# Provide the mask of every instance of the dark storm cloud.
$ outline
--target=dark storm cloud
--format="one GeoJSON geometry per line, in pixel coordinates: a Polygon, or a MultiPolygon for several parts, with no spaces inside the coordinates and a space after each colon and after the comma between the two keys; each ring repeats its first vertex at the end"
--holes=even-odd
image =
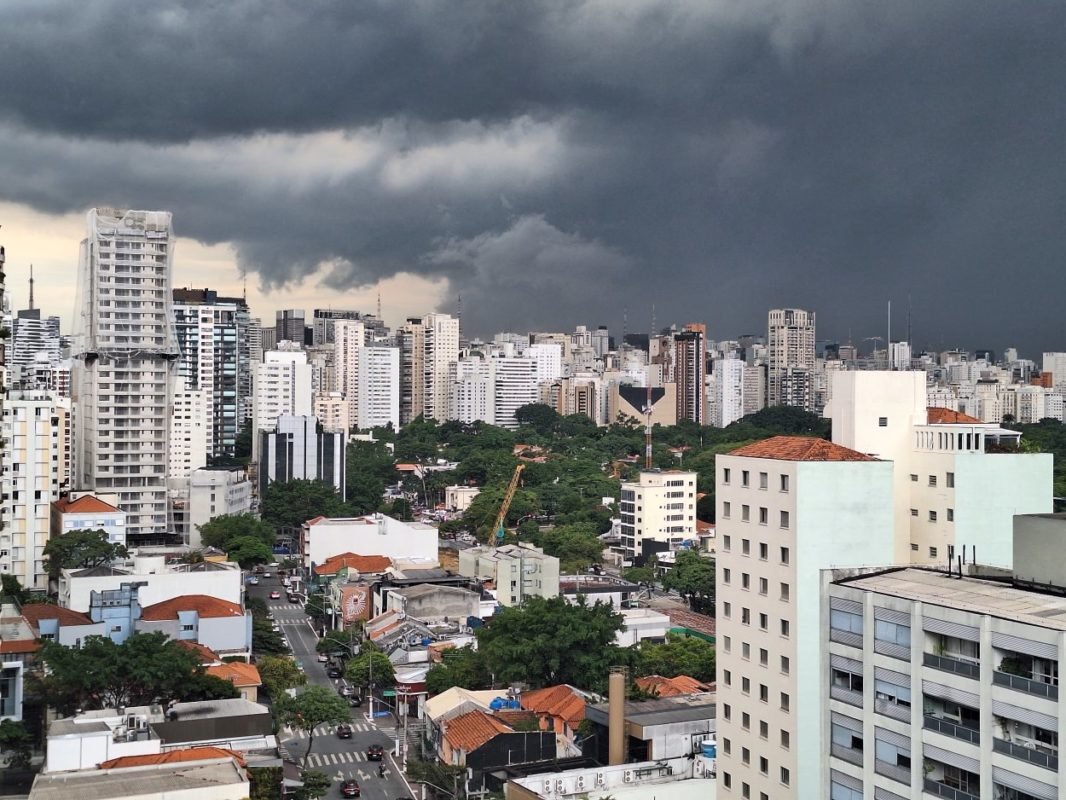
{"type": "Polygon", "coordinates": [[[604,322],[617,326],[627,305],[632,329],[655,302],[660,320],[706,320],[717,337],[761,329],[771,305],[814,307],[823,336],[869,335],[882,330],[885,300],[912,298],[917,342],[932,345],[1063,347],[1058,298],[1063,289],[1066,92],[1066,6],[1049,3],[647,0],[624,2],[310,2],[126,3],[25,1],[6,4],[0,24],[0,196],[55,213],[105,203],[171,208],[180,232],[206,242],[234,241],[243,265],[274,287],[327,265],[329,286],[355,286],[404,270],[447,277],[464,296],[464,315],[477,332],[604,322]]]}

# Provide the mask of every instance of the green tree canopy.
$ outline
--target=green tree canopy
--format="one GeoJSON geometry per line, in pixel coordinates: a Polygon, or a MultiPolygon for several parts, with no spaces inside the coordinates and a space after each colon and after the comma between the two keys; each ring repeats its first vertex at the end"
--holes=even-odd
{"type": "MultiPolygon", "coordinates": [[[[10,719],[0,720],[0,755],[6,754],[6,766],[10,768],[29,768],[32,754],[33,739],[23,722],[10,719]]],[[[0,759],[0,764],[4,763],[0,759]]]]}
{"type": "Polygon", "coordinates": [[[315,734],[315,728],[322,724],[336,725],[349,722],[351,718],[349,706],[346,701],[330,688],[317,685],[307,685],[294,698],[284,694],[279,698],[274,698],[274,707],[279,722],[301,731],[308,736],[308,743],[304,757],[305,761],[311,750],[315,734]]]}
{"type": "Polygon", "coordinates": [[[530,428],[538,434],[545,437],[551,436],[564,418],[551,407],[545,404],[536,403],[522,406],[516,410],[514,416],[520,426],[530,428]]]}
{"type": "Polygon", "coordinates": [[[31,594],[23,588],[15,575],[9,573],[5,573],[0,576],[0,598],[13,602],[21,606],[28,602],[31,594]]]}
{"type": "Polygon", "coordinates": [[[242,536],[230,541],[226,548],[227,557],[232,561],[236,562],[244,569],[248,569],[257,564],[270,563],[273,559],[273,552],[271,547],[260,540],[251,536],[242,536]]]}
{"type": "Polygon", "coordinates": [[[120,646],[107,637],[94,636],[86,638],[81,648],[70,648],[54,642],[45,642],[38,653],[49,671],[41,680],[43,692],[49,703],[67,712],[79,707],[89,709],[148,704],[159,700],[184,699],[191,690],[204,690],[210,683],[200,682],[194,685],[193,678],[202,675],[198,657],[194,652],[159,632],[133,634],[120,646]]]}
{"type": "Polygon", "coordinates": [[[322,771],[316,770],[304,770],[301,774],[301,781],[302,785],[295,793],[295,800],[314,800],[327,794],[333,785],[333,778],[322,771]]]}
{"type": "Polygon", "coordinates": [[[604,545],[596,534],[596,526],[590,523],[569,524],[543,530],[537,537],[537,544],[543,548],[546,554],[557,557],[560,561],[560,572],[566,574],[585,571],[590,565],[601,563],[604,545]]]}
{"type": "Polygon", "coordinates": [[[202,545],[212,547],[228,552],[236,540],[251,538],[271,548],[275,541],[275,530],[273,526],[250,513],[216,516],[199,527],[202,545]]]}
{"type": "Polygon", "coordinates": [[[370,686],[372,677],[373,685],[377,687],[389,687],[395,685],[395,668],[388,656],[367,644],[358,656],[348,662],[345,672],[346,679],[354,685],[364,688],[370,686]]]}
{"type": "Polygon", "coordinates": [[[360,627],[355,627],[345,630],[330,630],[316,644],[316,651],[320,653],[327,653],[339,650],[350,654],[354,651],[352,645],[358,645],[362,640],[362,632],[360,627]]]}
{"type": "Polygon", "coordinates": [[[657,644],[643,642],[637,650],[635,671],[638,676],[659,675],[670,678],[680,675],[686,675],[706,683],[715,682],[715,648],[710,643],[698,638],[670,633],[665,643],[657,644]]]}
{"type": "Polygon", "coordinates": [[[614,664],[628,663],[628,658],[615,644],[616,635],[623,625],[623,618],[608,604],[569,603],[563,597],[549,598],[532,597],[520,607],[503,608],[492,617],[490,624],[477,630],[478,645],[488,667],[498,682],[525,681],[536,687],[567,683],[589,690],[601,689],[606,685],[608,668],[614,664]]]}
{"type": "Polygon", "coordinates": [[[344,516],[347,512],[346,506],[332,486],[323,482],[314,480],[293,480],[289,481],[276,481],[269,484],[262,498],[262,518],[277,529],[301,527],[306,521],[319,516],[330,517],[344,516]]]}
{"type": "Polygon", "coordinates": [[[713,614],[715,601],[715,561],[711,558],[707,558],[692,550],[682,550],[677,553],[674,566],[663,578],[662,584],[665,589],[677,591],[688,600],[691,610],[713,614]]]}
{"type": "Polygon", "coordinates": [[[426,680],[427,690],[432,694],[437,694],[456,686],[470,690],[479,690],[491,688],[491,677],[482,654],[471,646],[444,650],[441,662],[429,670],[426,680]]]}
{"type": "Polygon", "coordinates": [[[222,699],[231,699],[240,697],[240,690],[229,680],[198,670],[191,675],[182,686],[182,700],[186,702],[195,701],[204,701],[222,699]]]}
{"type": "Polygon", "coordinates": [[[272,698],[280,697],[289,689],[304,685],[307,679],[305,673],[299,669],[291,658],[276,656],[263,656],[258,659],[257,666],[263,684],[272,698]]]}
{"type": "Polygon", "coordinates": [[[381,505],[386,486],[399,482],[399,474],[395,467],[394,457],[383,442],[372,442],[354,441],[348,444],[346,452],[346,476],[347,502],[353,514],[367,514],[377,511],[381,505]]]}
{"type": "Polygon", "coordinates": [[[107,533],[103,530],[76,529],[49,539],[43,550],[45,568],[51,578],[58,578],[63,569],[80,569],[109,564],[117,559],[127,557],[128,553],[124,545],[109,543],[107,533]]]}
{"type": "Polygon", "coordinates": [[[253,651],[257,654],[278,656],[288,654],[289,650],[284,638],[279,632],[274,630],[270,620],[265,617],[259,617],[253,616],[252,639],[253,651]]]}

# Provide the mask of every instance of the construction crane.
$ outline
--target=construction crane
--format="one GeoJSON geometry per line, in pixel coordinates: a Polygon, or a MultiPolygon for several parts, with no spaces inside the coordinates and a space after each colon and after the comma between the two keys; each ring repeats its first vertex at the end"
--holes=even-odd
{"type": "Polygon", "coordinates": [[[507,514],[517,489],[520,477],[525,465],[520,462],[516,467],[509,484],[500,507],[495,523],[494,528],[497,540],[502,541],[506,535],[505,523],[507,514]]]}

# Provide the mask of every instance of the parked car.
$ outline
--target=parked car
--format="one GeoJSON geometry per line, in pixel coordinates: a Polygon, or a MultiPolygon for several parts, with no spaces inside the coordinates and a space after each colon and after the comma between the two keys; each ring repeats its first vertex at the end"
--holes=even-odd
{"type": "Polygon", "coordinates": [[[281,595],[280,591],[275,590],[270,592],[269,598],[273,600],[280,599],[281,595]]]}
{"type": "Polygon", "coordinates": [[[300,603],[300,596],[294,593],[289,592],[287,596],[289,603],[300,603]]]}
{"type": "Polygon", "coordinates": [[[272,574],[269,570],[264,570],[261,574],[263,578],[269,578],[273,575],[272,574]]]}
{"type": "Polygon", "coordinates": [[[336,734],[339,739],[348,739],[352,738],[353,732],[352,727],[347,724],[342,724],[337,726],[336,730],[336,734]]]}
{"type": "Polygon", "coordinates": [[[368,761],[383,761],[384,749],[381,745],[375,744],[368,747],[366,752],[368,761]]]}
{"type": "Polygon", "coordinates": [[[327,673],[328,677],[336,679],[342,677],[343,673],[340,669],[334,666],[327,669],[327,673]]]}
{"type": "Polygon", "coordinates": [[[343,782],[341,786],[341,793],[344,798],[355,798],[360,797],[361,791],[360,787],[357,781],[353,779],[348,779],[343,782]]]}
{"type": "Polygon", "coordinates": [[[329,656],[325,653],[318,653],[317,660],[321,663],[327,663],[329,660],[329,656]]]}
{"type": "Polygon", "coordinates": [[[362,697],[359,695],[353,695],[348,696],[349,705],[352,707],[360,707],[362,704],[362,697]]]}
{"type": "Polygon", "coordinates": [[[344,684],[340,687],[339,692],[343,697],[349,697],[355,694],[357,692],[353,686],[346,684],[344,684]]]}

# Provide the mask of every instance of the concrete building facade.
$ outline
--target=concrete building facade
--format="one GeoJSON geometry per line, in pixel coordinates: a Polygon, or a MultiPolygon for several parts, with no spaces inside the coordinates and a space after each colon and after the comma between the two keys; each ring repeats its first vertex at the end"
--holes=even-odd
{"type": "Polygon", "coordinates": [[[622,483],[620,509],[623,556],[626,560],[643,562],[658,552],[674,549],[684,541],[696,541],[696,473],[676,470],[658,471],[641,471],[639,481],[622,483]]]}

